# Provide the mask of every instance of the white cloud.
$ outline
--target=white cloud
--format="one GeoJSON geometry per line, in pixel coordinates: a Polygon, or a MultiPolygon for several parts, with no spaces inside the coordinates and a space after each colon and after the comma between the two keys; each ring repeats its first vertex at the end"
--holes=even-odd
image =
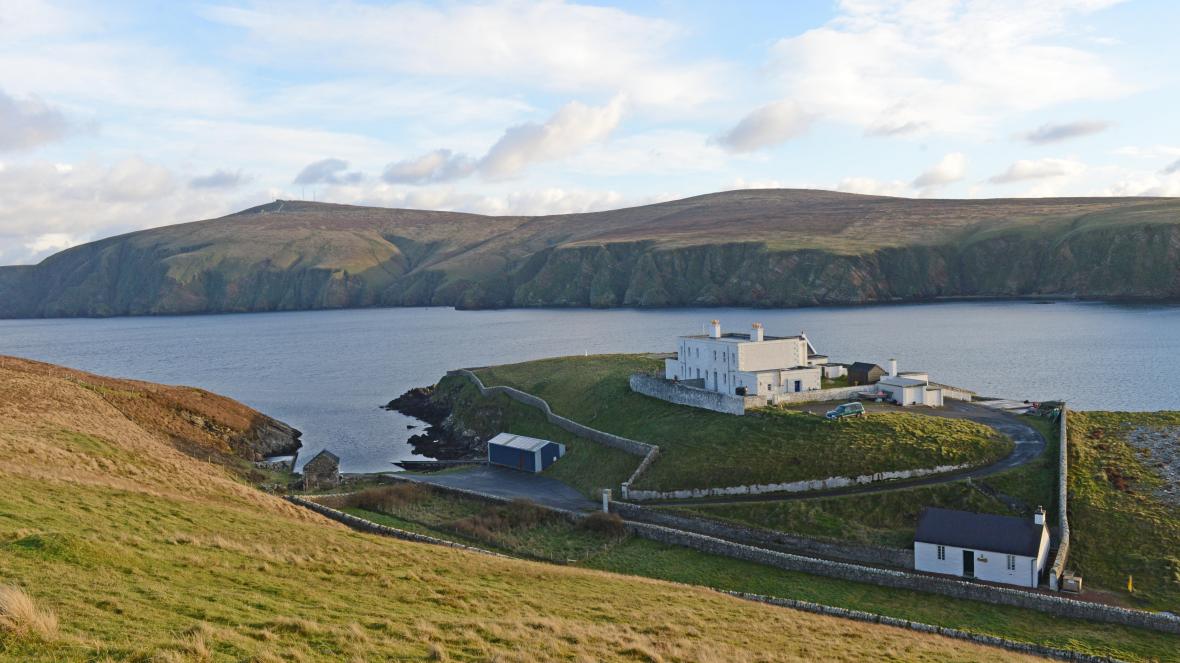
{"type": "Polygon", "coordinates": [[[1130,85],[1095,54],[1067,43],[1070,20],[1113,4],[1113,0],[1026,2],[1022,0],[980,0],[909,2],[901,0],[849,1],[840,4],[841,15],[822,27],[777,42],[773,48],[773,68],[784,95],[809,114],[858,126],[871,136],[937,132],[982,134],[1008,116],[1071,101],[1114,98],[1130,91],[1130,85]]]}
{"type": "Polygon", "coordinates": [[[1032,131],[1022,134],[1021,138],[1027,142],[1035,144],[1048,144],[1099,133],[1109,128],[1111,123],[1103,121],[1078,121],[1062,124],[1045,124],[1032,131]]]}
{"type": "Polygon", "coordinates": [[[388,164],[381,178],[390,183],[402,183],[419,184],[450,181],[468,176],[475,170],[478,165],[476,161],[462,154],[456,154],[448,149],[438,149],[417,157],[388,164]]]}
{"type": "Polygon", "coordinates": [[[746,152],[781,143],[802,134],[813,120],[795,101],[785,100],[763,106],[750,113],[729,130],[717,138],[718,143],[734,152],[746,152]]]}
{"type": "Polygon", "coordinates": [[[61,111],[36,98],[17,99],[0,91],[0,151],[27,149],[61,139],[72,126],[61,111]]]}
{"type": "Polygon", "coordinates": [[[907,183],[898,180],[888,181],[883,181],[867,177],[849,177],[841,180],[836,187],[837,191],[869,195],[892,196],[907,196],[912,192],[907,183]]]}
{"type": "Polygon", "coordinates": [[[586,146],[604,140],[614,131],[622,117],[624,101],[620,95],[604,106],[592,107],[575,101],[565,105],[543,123],[526,123],[508,128],[482,158],[476,160],[448,149],[438,149],[410,159],[389,164],[382,177],[389,183],[412,183],[416,184],[448,181],[462,178],[476,172],[489,179],[503,179],[517,175],[532,163],[555,160],[573,155],[586,146]]]}
{"type": "Polygon", "coordinates": [[[560,1],[532,2],[501,0],[477,4],[446,3],[439,8],[408,2],[379,6],[343,0],[328,5],[307,3],[263,5],[251,7],[214,6],[204,9],[207,18],[247,31],[239,47],[256,59],[288,65],[294,62],[337,67],[353,72],[361,70],[438,77],[463,77],[520,84],[561,91],[626,92],[637,104],[675,107],[695,104],[717,96],[719,64],[707,62],[676,63],[669,52],[686,33],[671,21],[637,15],[620,9],[560,1]]]}
{"type": "Polygon", "coordinates": [[[543,124],[528,123],[509,128],[481,160],[479,166],[481,173],[490,178],[503,178],[515,175],[530,163],[557,159],[571,155],[583,147],[606,138],[616,127],[622,117],[624,102],[622,97],[616,97],[604,107],[590,107],[578,102],[571,102],[563,107],[543,124]]]}
{"type": "Polygon", "coordinates": [[[1161,170],[1161,174],[1167,175],[1171,175],[1175,174],[1180,173],[1180,158],[1179,160],[1174,161],[1161,170]]]}
{"type": "Polygon", "coordinates": [[[231,189],[240,186],[251,179],[240,171],[230,171],[222,169],[218,169],[205,175],[197,176],[190,179],[189,186],[193,188],[224,189],[228,188],[231,189]]]}
{"type": "Polygon", "coordinates": [[[358,171],[347,172],[349,162],[336,158],[326,158],[309,164],[302,169],[292,182],[297,185],[326,184],[355,184],[363,179],[363,174],[358,171]]]}
{"type": "Polygon", "coordinates": [[[51,252],[57,252],[71,247],[80,243],[76,238],[68,233],[47,233],[35,237],[24,245],[27,250],[34,254],[43,254],[51,252]]]}
{"type": "Polygon", "coordinates": [[[255,191],[243,196],[218,190],[200,190],[176,186],[177,176],[164,166],[134,156],[109,165],[90,161],[68,164],[39,161],[5,165],[0,171],[0,264],[32,262],[70,245],[137,229],[218,216],[265,201],[265,194],[255,191]]]}
{"type": "Polygon", "coordinates": [[[1085,170],[1085,165],[1079,162],[1066,159],[1046,158],[1035,160],[1019,160],[1012,163],[1004,172],[991,177],[989,181],[994,184],[1003,184],[1029,180],[1059,177],[1077,175],[1085,170]]]}
{"type": "Polygon", "coordinates": [[[934,166],[917,177],[913,183],[914,187],[922,189],[932,189],[961,180],[965,176],[967,159],[962,152],[954,152],[946,155],[934,166]]]}

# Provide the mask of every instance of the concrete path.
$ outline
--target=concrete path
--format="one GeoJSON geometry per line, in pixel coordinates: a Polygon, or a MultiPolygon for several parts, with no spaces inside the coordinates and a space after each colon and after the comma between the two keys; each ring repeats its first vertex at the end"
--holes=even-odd
{"type": "MultiPolygon", "coordinates": [[[[1003,411],[961,401],[947,400],[943,409],[905,408],[919,414],[973,420],[1010,437],[1014,443],[1014,449],[1008,456],[990,465],[955,473],[904,481],[879,483],[839,489],[790,493],[697,498],[678,500],[645,501],[641,504],[664,505],[690,505],[785,501],[835,496],[870,494],[952,482],[972,478],[981,478],[1018,467],[1038,458],[1045,450],[1047,443],[1039,431],[1017,416],[1003,411]]],[[[877,404],[865,404],[871,415],[872,411],[902,411],[900,407],[877,404]]],[[[806,406],[797,409],[810,411],[814,407],[825,410],[832,404],[823,404],[819,406],[806,406]]]]}
{"type": "Polygon", "coordinates": [[[511,499],[520,498],[551,507],[570,510],[587,510],[595,508],[596,504],[576,490],[558,480],[506,468],[491,466],[480,466],[439,474],[401,474],[400,477],[428,484],[464,489],[511,499]]]}

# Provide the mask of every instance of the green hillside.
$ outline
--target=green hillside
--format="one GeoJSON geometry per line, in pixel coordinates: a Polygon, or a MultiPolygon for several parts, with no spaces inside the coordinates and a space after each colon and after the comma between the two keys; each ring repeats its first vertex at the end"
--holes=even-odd
{"type": "Polygon", "coordinates": [[[1041,295],[1159,299],[1180,297],[1180,200],[1159,198],[919,200],[808,190],[750,190],[712,194],[665,203],[596,213],[534,217],[509,217],[279,201],[218,219],[164,227],[102,240],[65,250],[34,266],[0,268],[0,317],[87,316],[313,309],[367,306],[448,305],[470,308],[520,306],[669,306],[714,305],[787,306],[931,299],[936,297],[1041,295]]]}
{"type": "MultiPolygon", "coordinates": [[[[232,469],[195,458],[180,449],[205,447],[205,435],[175,446],[166,420],[160,430],[136,420],[135,393],[149,399],[152,389],[142,383],[106,381],[85,374],[0,356],[0,661],[355,661],[368,660],[533,661],[556,660],[812,660],[830,653],[843,660],[994,661],[997,650],[935,636],[752,604],[702,589],[584,569],[508,559],[357,533],[245,484],[232,469]]],[[[181,420],[193,412],[183,400],[172,411],[181,420]]],[[[233,423],[211,410],[209,422],[233,423]]]]}

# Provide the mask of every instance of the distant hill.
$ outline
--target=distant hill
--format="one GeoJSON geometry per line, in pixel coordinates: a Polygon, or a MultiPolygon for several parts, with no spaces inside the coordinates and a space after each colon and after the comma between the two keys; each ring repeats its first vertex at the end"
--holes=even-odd
{"type": "Polygon", "coordinates": [[[935,200],[867,196],[814,190],[743,190],[605,212],[535,217],[492,217],[469,214],[279,201],[216,219],[163,227],[96,241],[55,254],[38,265],[0,268],[0,317],[93,316],[314,309],[371,306],[448,305],[466,308],[550,306],[795,306],[921,300],[943,297],[1048,296],[1157,299],[1180,298],[1180,198],[1091,198],[935,200]]]}
{"type": "Polygon", "coordinates": [[[566,566],[523,561],[357,533],[250,486],[224,466],[203,462],[177,449],[206,446],[209,430],[134,416],[135,398],[176,404],[180,413],[204,410],[219,425],[263,416],[208,392],[111,380],[9,357],[0,359],[0,661],[181,661],[574,660],[619,661],[653,660],[786,661],[833,657],[843,660],[981,661],[1031,658],[941,636],[805,613],[747,602],[705,589],[566,566]]]}

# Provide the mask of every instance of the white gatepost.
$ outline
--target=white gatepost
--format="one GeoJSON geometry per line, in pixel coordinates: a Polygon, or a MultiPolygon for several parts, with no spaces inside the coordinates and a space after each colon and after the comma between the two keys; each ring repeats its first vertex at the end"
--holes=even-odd
{"type": "Polygon", "coordinates": [[[609,513],[609,505],[611,498],[612,489],[602,489],[602,511],[605,513],[609,513]]]}

